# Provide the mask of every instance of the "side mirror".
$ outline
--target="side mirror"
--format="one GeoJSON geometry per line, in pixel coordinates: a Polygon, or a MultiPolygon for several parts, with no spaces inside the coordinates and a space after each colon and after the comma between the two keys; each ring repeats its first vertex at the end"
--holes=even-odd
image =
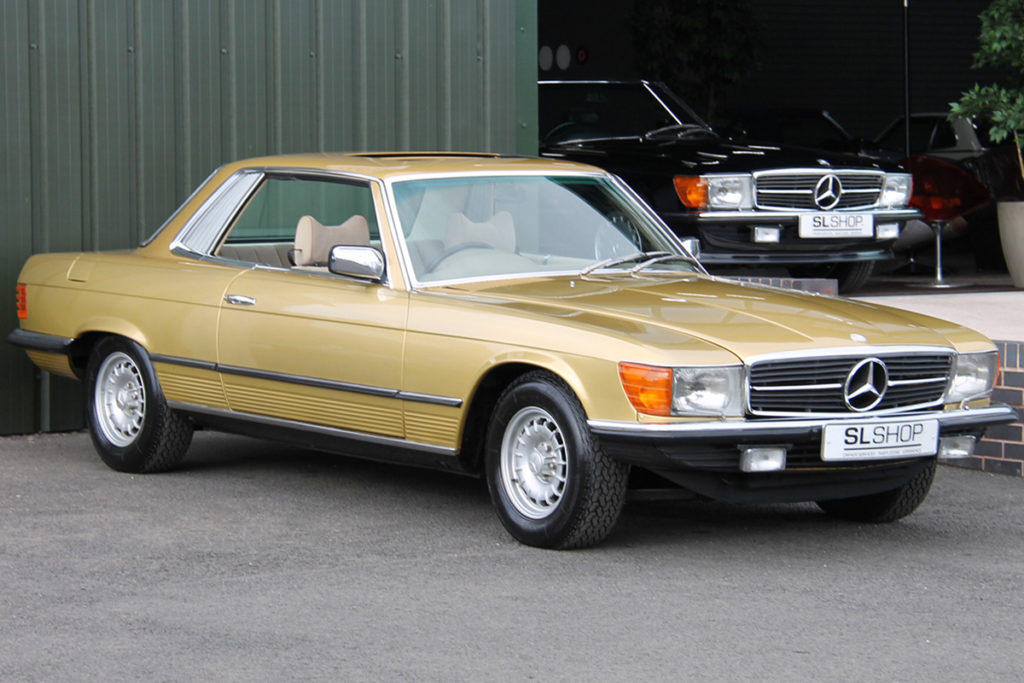
{"type": "Polygon", "coordinates": [[[331,248],[327,270],[334,274],[377,282],[382,280],[385,270],[385,264],[383,255],[377,248],[368,246],[352,246],[338,245],[331,248]]]}
{"type": "Polygon", "coordinates": [[[701,248],[699,239],[694,237],[689,237],[687,238],[681,238],[682,246],[690,255],[699,260],[701,255],[701,248]]]}

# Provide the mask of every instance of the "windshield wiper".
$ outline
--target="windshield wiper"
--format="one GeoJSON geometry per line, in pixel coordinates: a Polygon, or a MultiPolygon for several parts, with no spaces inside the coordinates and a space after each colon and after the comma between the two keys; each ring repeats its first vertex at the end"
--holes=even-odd
{"type": "Polygon", "coordinates": [[[605,268],[620,264],[643,259],[649,260],[669,256],[676,256],[669,252],[659,251],[653,252],[637,252],[631,255],[611,257],[593,264],[583,269],[579,275],[585,276],[599,269],[605,268]]]}
{"type": "Polygon", "coordinates": [[[652,139],[659,137],[670,135],[679,138],[687,137],[695,134],[699,134],[712,136],[714,133],[704,125],[692,123],[676,123],[651,130],[644,133],[644,139],[652,139]]]}
{"type": "Polygon", "coordinates": [[[686,254],[674,254],[666,252],[653,252],[647,255],[651,257],[629,270],[629,274],[633,276],[652,265],[657,263],[675,260],[682,260],[691,263],[697,264],[698,262],[692,255],[686,254]]]}

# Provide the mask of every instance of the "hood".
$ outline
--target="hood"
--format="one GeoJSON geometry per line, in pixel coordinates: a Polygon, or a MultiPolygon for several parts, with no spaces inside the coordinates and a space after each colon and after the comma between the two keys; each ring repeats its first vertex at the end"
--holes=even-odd
{"type": "Polygon", "coordinates": [[[600,166],[604,165],[602,159],[608,158],[636,169],[647,167],[652,170],[663,167],[666,173],[678,173],[683,167],[693,174],[747,172],[781,168],[862,169],[894,170],[891,165],[882,166],[878,161],[859,156],[795,147],[753,143],[741,143],[725,140],[708,130],[706,134],[674,139],[615,138],[586,140],[549,146],[542,151],[547,156],[563,156],[600,166]]]}
{"type": "Polygon", "coordinates": [[[565,321],[572,314],[584,314],[588,320],[606,319],[605,326],[616,329],[658,327],[675,338],[685,336],[720,347],[741,358],[774,352],[864,347],[875,345],[918,345],[952,347],[959,343],[985,341],[985,337],[952,323],[896,309],[842,299],[746,284],[703,275],[638,278],[618,274],[600,277],[543,279],[508,283],[474,283],[440,288],[448,294],[469,297],[533,315],[542,314],[565,321]]]}

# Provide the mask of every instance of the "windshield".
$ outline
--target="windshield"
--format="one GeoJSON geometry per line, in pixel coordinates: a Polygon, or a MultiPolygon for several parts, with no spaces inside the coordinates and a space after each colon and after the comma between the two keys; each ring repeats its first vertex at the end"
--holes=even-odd
{"type": "Polygon", "coordinates": [[[476,278],[512,277],[564,272],[573,274],[607,270],[634,272],[638,263],[645,263],[644,271],[694,272],[700,268],[682,254],[677,243],[659,223],[609,178],[594,176],[567,176],[561,177],[520,175],[512,176],[436,178],[395,182],[392,187],[407,254],[416,280],[422,282],[476,278]],[[649,265],[643,254],[659,258],[649,265]],[[670,258],[658,256],[666,252],[670,258]]]}
{"type": "Polygon", "coordinates": [[[673,94],[666,90],[656,91],[644,83],[570,82],[541,82],[539,89],[539,105],[541,138],[545,144],[555,144],[577,140],[625,137],[640,137],[669,132],[690,131],[710,133],[705,123],[673,94]]]}

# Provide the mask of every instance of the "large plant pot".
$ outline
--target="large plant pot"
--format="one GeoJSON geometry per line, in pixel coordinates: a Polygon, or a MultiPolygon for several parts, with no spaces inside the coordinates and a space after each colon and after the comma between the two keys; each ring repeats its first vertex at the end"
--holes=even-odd
{"type": "Polygon", "coordinates": [[[1008,202],[1000,201],[997,205],[999,231],[1002,248],[1007,267],[1015,287],[1024,289],[1024,201],[1012,201],[1008,202]]]}

